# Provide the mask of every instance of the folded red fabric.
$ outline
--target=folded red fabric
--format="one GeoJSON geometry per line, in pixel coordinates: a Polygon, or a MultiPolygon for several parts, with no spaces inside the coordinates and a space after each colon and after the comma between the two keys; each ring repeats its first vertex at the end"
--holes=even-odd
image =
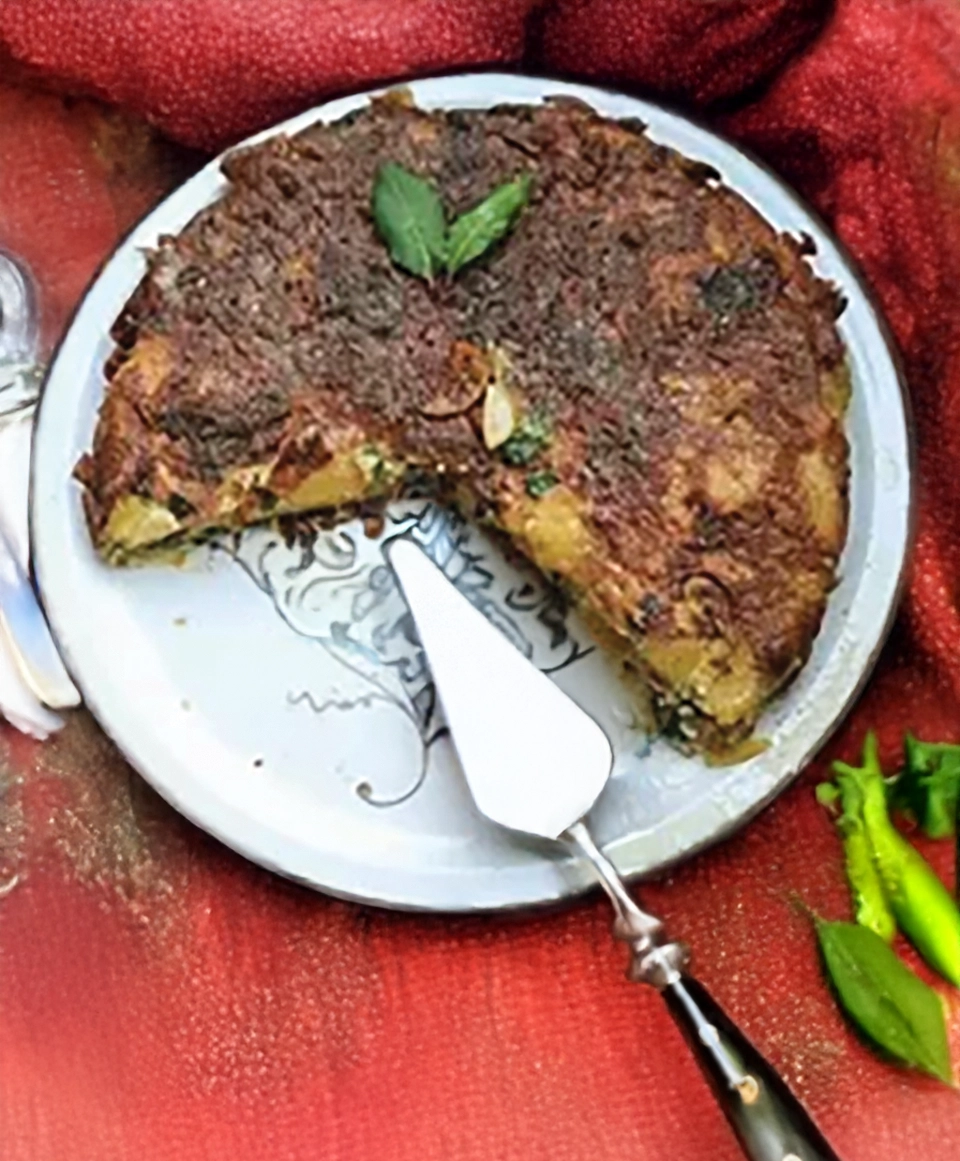
{"type": "MultiPolygon", "coordinates": [[[[0,1134],[4,1161],[254,1158],[410,1161],[583,1161],[734,1161],[739,1154],[655,998],[622,982],[603,903],[516,922],[398,917],[315,898],[236,859],[163,809],[82,718],[46,749],[0,734],[0,851],[0,888],[15,868],[23,880],[0,904],[0,1134]]],[[[192,144],[218,145],[341,86],[466,61],[527,58],[698,103],[740,98],[736,112],[709,110],[715,122],[763,155],[817,205],[861,263],[899,339],[917,416],[921,508],[918,545],[903,614],[874,681],[822,763],[741,836],[688,864],[647,897],[698,950],[698,970],[810,1104],[849,1161],[956,1161],[960,1131],[957,1094],[877,1060],[845,1027],[821,978],[805,906],[838,919],[849,905],[837,839],[809,787],[830,756],[855,757],[864,728],[876,725],[890,762],[906,728],[930,738],[960,738],[960,6],[957,0],[644,0],[556,0],[552,3],[290,0],[0,0],[0,45],[53,80],[106,94],[192,144]]],[[[129,219],[176,177],[165,154],[123,121],[0,87],[0,243],[29,255],[56,326],[129,219]]],[[[949,843],[927,847],[945,877],[953,871],[949,843]]],[[[955,1058],[960,1060],[960,1008],[951,992],[955,1058]]]]}
{"type": "Polygon", "coordinates": [[[541,34],[527,46],[529,55],[551,69],[631,85],[669,99],[706,104],[741,94],[771,77],[821,27],[833,6],[831,0],[712,0],[706,3],[661,0],[633,3],[629,0],[558,0],[542,9],[541,34]]]}
{"type": "Polygon", "coordinates": [[[523,53],[526,17],[536,0],[162,0],[0,0],[0,40],[14,59],[75,90],[96,95],[140,113],[179,141],[212,151],[312,103],[324,95],[387,80],[456,66],[518,60],[523,53]]]}
{"type": "Polygon", "coordinates": [[[276,0],[255,5],[246,0],[0,0],[0,40],[16,60],[38,68],[46,76],[140,112],[170,135],[190,145],[214,150],[329,93],[368,83],[469,64],[526,61],[540,68],[634,83],[667,96],[706,102],[736,94],[769,77],[820,26],[831,6],[830,0],[711,0],[707,3],[671,0],[369,0],[276,0]]]}

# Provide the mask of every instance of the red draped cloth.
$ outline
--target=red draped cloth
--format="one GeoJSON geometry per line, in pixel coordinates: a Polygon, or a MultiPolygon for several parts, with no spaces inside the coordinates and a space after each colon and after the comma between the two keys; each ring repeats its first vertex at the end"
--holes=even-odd
{"type": "MultiPolygon", "coordinates": [[[[209,151],[332,92],[424,71],[495,62],[597,78],[690,107],[764,157],[817,207],[859,260],[897,334],[918,421],[920,507],[917,549],[900,619],[871,686],[822,760],[742,834],[649,887],[645,897],[696,950],[698,972],[800,1094],[848,1161],[955,1161],[960,1153],[960,1096],[877,1059],[843,1023],[821,977],[808,913],[849,915],[839,844],[810,789],[830,756],[854,757],[866,726],[876,726],[891,762],[907,728],[931,738],[960,739],[960,1],[946,0],[272,0],[0,0],[0,244],[25,257],[41,282],[46,342],[56,339],[88,280],[124,230],[209,151]]],[[[12,886],[0,899],[0,1160],[5,1161],[636,1161],[734,1161],[740,1154],[656,995],[623,980],[623,951],[610,941],[608,907],[596,897],[550,915],[465,919],[409,917],[339,903],[286,883],[242,861],[177,817],[128,769],[86,714],[75,713],[59,737],[41,746],[0,727],[0,885],[12,886]]],[[[952,883],[952,844],[927,844],[925,851],[952,883]]],[[[960,1061],[960,1015],[951,1025],[960,1061]]]]}

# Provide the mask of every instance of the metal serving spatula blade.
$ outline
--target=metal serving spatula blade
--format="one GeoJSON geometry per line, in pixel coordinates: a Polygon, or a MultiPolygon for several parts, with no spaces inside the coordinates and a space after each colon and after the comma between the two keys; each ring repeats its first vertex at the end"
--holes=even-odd
{"type": "Polygon", "coordinates": [[[559,841],[575,849],[592,864],[617,913],[613,934],[631,947],[630,979],[652,985],[660,992],[695,1055],[747,1157],[754,1161],[838,1161],[838,1157],[785,1083],[696,980],[684,972],[689,957],[684,946],[665,940],[662,922],[638,907],[615,868],[594,843],[584,818],[609,780],[613,757],[610,743],[600,726],[532,664],[453,585],[412,540],[399,537],[388,548],[388,557],[416,624],[468,785],[480,812],[504,828],[559,841]]]}

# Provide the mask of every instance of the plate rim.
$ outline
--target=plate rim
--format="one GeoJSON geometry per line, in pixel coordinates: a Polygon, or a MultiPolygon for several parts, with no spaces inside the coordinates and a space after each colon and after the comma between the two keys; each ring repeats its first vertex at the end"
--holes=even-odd
{"type": "MultiPolygon", "coordinates": [[[[225,156],[285,132],[299,132],[338,105],[356,107],[379,95],[413,85],[427,88],[475,79],[507,85],[531,81],[542,90],[523,97],[506,94],[487,103],[533,104],[553,96],[571,96],[591,103],[591,97],[615,98],[679,121],[714,140],[750,164],[831,241],[847,277],[855,287],[881,341],[899,391],[905,451],[904,474],[904,531],[893,585],[882,622],[852,690],[798,762],[778,779],[771,789],[710,834],[650,869],[626,870],[629,880],[658,876],[744,828],[785,791],[837,731],[867,685],[894,624],[905,587],[917,522],[917,453],[914,414],[902,359],[895,339],[874,292],[856,260],[822,217],[774,169],[748,149],[686,111],[609,86],[570,81],[548,75],[492,68],[428,75],[343,93],[251,135],[222,151],[170,192],[126,231],[117,241],[82,294],[50,356],[33,422],[35,440],[39,440],[48,384],[80,311],[116,256],[153,215],[160,214],[169,201],[205,172],[219,171],[225,156]]],[[[83,696],[83,703],[127,763],[180,814],[232,850],[261,867],[327,895],[352,902],[403,911],[471,914],[553,907],[572,901],[594,887],[592,876],[574,873],[556,881],[562,888],[551,895],[497,900],[431,902],[394,896],[380,896],[325,883],[299,873],[260,851],[245,846],[183,803],[171,787],[158,781],[119,741],[86,682],[78,677],[79,666],[56,630],[41,575],[36,494],[37,457],[31,456],[28,517],[31,577],[66,668],[83,696]]],[[[625,835],[607,846],[615,862],[621,862],[632,835],[625,835]]],[[[745,194],[725,178],[724,185],[745,198],[745,194]]]]}

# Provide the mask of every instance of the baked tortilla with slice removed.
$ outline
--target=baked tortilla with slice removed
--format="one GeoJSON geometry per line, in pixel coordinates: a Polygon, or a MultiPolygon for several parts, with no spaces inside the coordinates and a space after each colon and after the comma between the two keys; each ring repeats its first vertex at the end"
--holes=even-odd
{"type": "Polygon", "coordinates": [[[847,530],[848,449],[842,428],[850,383],[835,320],[843,307],[832,287],[815,277],[801,242],[779,235],[709,170],[650,142],[638,125],[607,120],[573,102],[427,114],[394,95],[349,118],[237,152],[224,162],[231,189],[175,237],[162,239],[143,280],[113,329],[115,347],[92,450],[78,466],[91,534],[105,560],[122,565],[214,532],[310,511],[332,524],[411,493],[432,495],[505,536],[568,595],[599,638],[639,677],[660,727],[682,744],[719,758],[743,757],[759,713],[805,663],[822,618],[847,530]],[[451,220],[507,182],[525,178],[530,194],[511,231],[456,273],[417,278],[395,264],[370,212],[373,183],[388,162],[433,183],[451,220]]]}

